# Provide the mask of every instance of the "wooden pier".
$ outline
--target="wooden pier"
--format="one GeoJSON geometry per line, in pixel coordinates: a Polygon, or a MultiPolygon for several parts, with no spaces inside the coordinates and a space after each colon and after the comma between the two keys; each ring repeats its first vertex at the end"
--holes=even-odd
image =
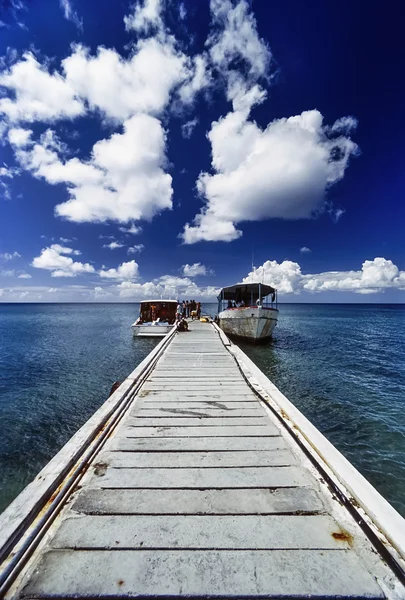
{"type": "Polygon", "coordinates": [[[215,325],[192,322],[188,333],[171,333],[166,337],[0,517],[0,597],[29,599],[118,598],[405,598],[405,521],[388,503],[215,325]]]}

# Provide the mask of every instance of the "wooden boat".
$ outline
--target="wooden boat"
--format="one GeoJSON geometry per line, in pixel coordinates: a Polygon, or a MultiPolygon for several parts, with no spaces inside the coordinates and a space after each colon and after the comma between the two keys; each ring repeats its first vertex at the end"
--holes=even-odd
{"type": "Polygon", "coordinates": [[[277,290],[271,286],[259,283],[243,283],[223,288],[218,298],[218,312],[217,321],[222,330],[228,335],[255,342],[265,341],[270,338],[277,323],[278,316],[277,299],[277,290]]]}
{"type": "Polygon", "coordinates": [[[162,337],[171,331],[175,323],[176,315],[177,301],[173,300],[161,300],[149,300],[141,302],[140,307],[140,315],[136,322],[131,325],[132,329],[135,336],[142,337],[162,337]]]}

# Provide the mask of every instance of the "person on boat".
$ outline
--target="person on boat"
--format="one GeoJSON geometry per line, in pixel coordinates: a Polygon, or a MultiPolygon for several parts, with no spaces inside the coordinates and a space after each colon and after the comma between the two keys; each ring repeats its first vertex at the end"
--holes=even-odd
{"type": "Polygon", "coordinates": [[[233,308],[232,300],[230,299],[229,298],[227,308],[229,309],[233,308]]]}
{"type": "Polygon", "coordinates": [[[157,320],[157,308],[155,304],[152,304],[151,307],[151,318],[152,322],[157,320]]]}

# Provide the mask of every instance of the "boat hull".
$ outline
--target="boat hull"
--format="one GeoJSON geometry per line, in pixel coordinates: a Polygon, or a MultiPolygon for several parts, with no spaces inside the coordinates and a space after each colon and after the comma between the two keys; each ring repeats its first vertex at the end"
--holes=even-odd
{"type": "Polygon", "coordinates": [[[133,324],[132,327],[133,335],[137,337],[163,337],[169,333],[175,325],[164,324],[160,324],[144,323],[142,324],[133,324]]]}
{"type": "Polygon", "coordinates": [[[277,323],[278,314],[279,310],[260,307],[241,307],[224,310],[218,316],[220,328],[228,335],[256,343],[269,340],[277,323]]]}

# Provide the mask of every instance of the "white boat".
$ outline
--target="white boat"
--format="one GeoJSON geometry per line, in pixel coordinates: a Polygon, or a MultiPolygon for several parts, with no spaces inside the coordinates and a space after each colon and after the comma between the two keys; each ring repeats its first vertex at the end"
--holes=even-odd
{"type": "Polygon", "coordinates": [[[259,283],[243,283],[223,288],[218,298],[219,303],[217,321],[222,330],[228,335],[254,342],[266,341],[270,338],[277,323],[278,316],[277,299],[277,290],[271,286],[259,283]]]}
{"type": "Polygon", "coordinates": [[[173,300],[166,300],[161,299],[157,300],[149,300],[141,302],[140,307],[140,315],[136,322],[131,325],[135,337],[163,337],[172,330],[176,319],[176,315],[177,301],[173,300]]]}

